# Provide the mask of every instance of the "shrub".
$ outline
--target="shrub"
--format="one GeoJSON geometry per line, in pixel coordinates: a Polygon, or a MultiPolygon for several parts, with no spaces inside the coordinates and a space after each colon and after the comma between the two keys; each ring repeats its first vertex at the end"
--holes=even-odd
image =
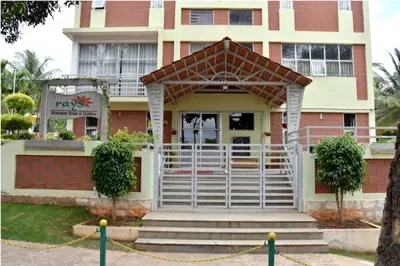
{"type": "Polygon", "coordinates": [[[59,135],[60,139],[65,140],[74,140],[75,138],[75,136],[73,132],[69,130],[66,130],[59,133],[59,135]]]}
{"type": "Polygon", "coordinates": [[[24,114],[27,112],[29,112],[34,108],[35,104],[31,97],[25,94],[21,93],[13,93],[15,94],[11,94],[6,97],[5,97],[4,101],[7,105],[9,109],[14,109],[17,113],[24,114]]]}
{"type": "Polygon", "coordinates": [[[20,114],[5,114],[1,116],[1,128],[5,130],[9,130],[13,132],[16,131],[25,130],[29,129],[32,125],[32,121],[27,117],[25,117],[20,114]]]}
{"type": "MultiPolygon", "coordinates": [[[[138,131],[136,132],[132,132],[132,134],[129,134],[127,126],[126,128],[125,126],[123,130],[118,129],[117,133],[113,136],[112,140],[122,142],[134,144],[135,143],[153,143],[153,138],[150,134],[138,131]]],[[[135,150],[140,150],[144,145],[130,145],[131,148],[135,150]]]]}
{"type": "Polygon", "coordinates": [[[2,134],[1,137],[2,140],[17,140],[17,135],[15,134],[10,134],[12,135],[8,134],[2,134]]]}
{"type": "Polygon", "coordinates": [[[351,136],[347,135],[326,139],[320,144],[317,145],[314,150],[315,156],[314,154],[318,166],[317,177],[318,181],[327,185],[332,188],[335,193],[339,217],[338,217],[341,222],[342,220],[343,202],[343,195],[347,193],[353,193],[361,188],[365,174],[365,169],[366,163],[363,157],[364,152],[364,148],[353,140],[351,136]]]}
{"type": "Polygon", "coordinates": [[[17,135],[17,139],[22,140],[29,140],[33,139],[33,134],[32,134],[28,132],[22,132],[18,134],[17,135]]]}
{"type": "Polygon", "coordinates": [[[103,195],[112,199],[112,213],[113,221],[115,221],[115,207],[117,198],[127,194],[136,186],[136,178],[134,175],[134,156],[131,147],[125,143],[117,141],[109,141],[94,148],[92,152],[93,158],[92,178],[95,189],[99,196],[103,195]]]}

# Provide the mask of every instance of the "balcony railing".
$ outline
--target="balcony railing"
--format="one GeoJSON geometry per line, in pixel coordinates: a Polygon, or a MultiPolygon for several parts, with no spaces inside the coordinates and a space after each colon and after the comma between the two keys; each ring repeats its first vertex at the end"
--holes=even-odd
{"type": "Polygon", "coordinates": [[[280,0],[280,9],[293,9],[293,0],[280,0]]]}
{"type": "Polygon", "coordinates": [[[326,126],[308,126],[292,132],[288,133],[288,143],[298,142],[304,145],[304,147],[307,151],[311,151],[313,147],[320,143],[323,139],[328,138],[334,137],[345,134],[350,134],[354,140],[358,143],[365,143],[382,144],[382,146],[387,146],[385,150],[392,149],[394,152],[394,145],[398,131],[396,127],[348,127],[326,126]]]}
{"type": "Polygon", "coordinates": [[[352,10],[351,9],[350,0],[339,0],[338,3],[339,10],[346,11],[352,10]]]}
{"type": "MultiPolygon", "coordinates": [[[[130,75],[126,74],[124,75],[112,75],[108,76],[104,75],[91,76],[85,75],[65,75],[65,77],[72,78],[91,78],[107,80],[108,79],[112,80],[116,80],[119,82],[114,85],[110,85],[110,90],[109,95],[112,97],[146,97],[147,93],[146,89],[144,85],[140,80],[141,75],[135,74],[137,75],[130,75]]],[[[85,91],[101,91],[101,89],[88,86],[81,86],[77,87],[68,87],[58,88],[59,91],[66,94],[70,94],[85,91]]]]}

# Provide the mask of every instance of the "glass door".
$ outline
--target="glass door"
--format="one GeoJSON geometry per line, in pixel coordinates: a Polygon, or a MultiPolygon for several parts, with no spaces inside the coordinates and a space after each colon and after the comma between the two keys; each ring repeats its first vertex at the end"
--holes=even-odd
{"type": "Polygon", "coordinates": [[[181,127],[180,134],[180,143],[195,144],[216,144],[220,143],[220,114],[212,113],[182,113],[180,127],[181,127]]]}

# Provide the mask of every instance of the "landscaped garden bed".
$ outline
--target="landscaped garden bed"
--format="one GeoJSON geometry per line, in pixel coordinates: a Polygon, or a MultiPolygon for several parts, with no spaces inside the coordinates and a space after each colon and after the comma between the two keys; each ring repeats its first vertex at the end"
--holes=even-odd
{"type": "Polygon", "coordinates": [[[324,240],[328,242],[330,248],[335,249],[341,250],[349,252],[355,252],[366,253],[370,254],[375,253],[378,243],[379,236],[380,230],[379,226],[360,220],[356,220],[344,220],[341,222],[338,220],[329,220],[325,221],[319,220],[318,222],[318,226],[323,232],[323,236],[324,240]]]}
{"type": "MultiPolygon", "coordinates": [[[[99,227],[100,220],[105,219],[107,220],[107,236],[114,240],[119,241],[125,241],[132,242],[136,240],[139,235],[139,228],[142,223],[140,218],[119,218],[114,223],[111,217],[99,218],[101,217],[95,217],[86,221],[73,226],[73,235],[77,237],[82,237],[89,234],[95,230],[99,227]]],[[[100,237],[99,232],[92,237],[92,239],[99,239],[100,237]]]]}

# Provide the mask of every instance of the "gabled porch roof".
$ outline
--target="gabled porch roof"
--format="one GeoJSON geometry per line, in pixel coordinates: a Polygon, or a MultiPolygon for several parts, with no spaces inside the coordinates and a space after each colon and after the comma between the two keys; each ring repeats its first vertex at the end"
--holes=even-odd
{"type": "Polygon", "coordinates": [[[295,87],[297,86],[303,88],[312,82],[312,80],[243,46],[233,41],[230,38],[226,37],[220,41],[208,46],[203,49],[148,74],[140,78],[144,85],[164,85],[164,104],[173,102],[186,95],[207,88],[212,88],[206,91],[215,91],[228,90],[253,94],[261,98],[273,106],[279,106],[286,102],[286,87],[290,85],[295,87]]]}

